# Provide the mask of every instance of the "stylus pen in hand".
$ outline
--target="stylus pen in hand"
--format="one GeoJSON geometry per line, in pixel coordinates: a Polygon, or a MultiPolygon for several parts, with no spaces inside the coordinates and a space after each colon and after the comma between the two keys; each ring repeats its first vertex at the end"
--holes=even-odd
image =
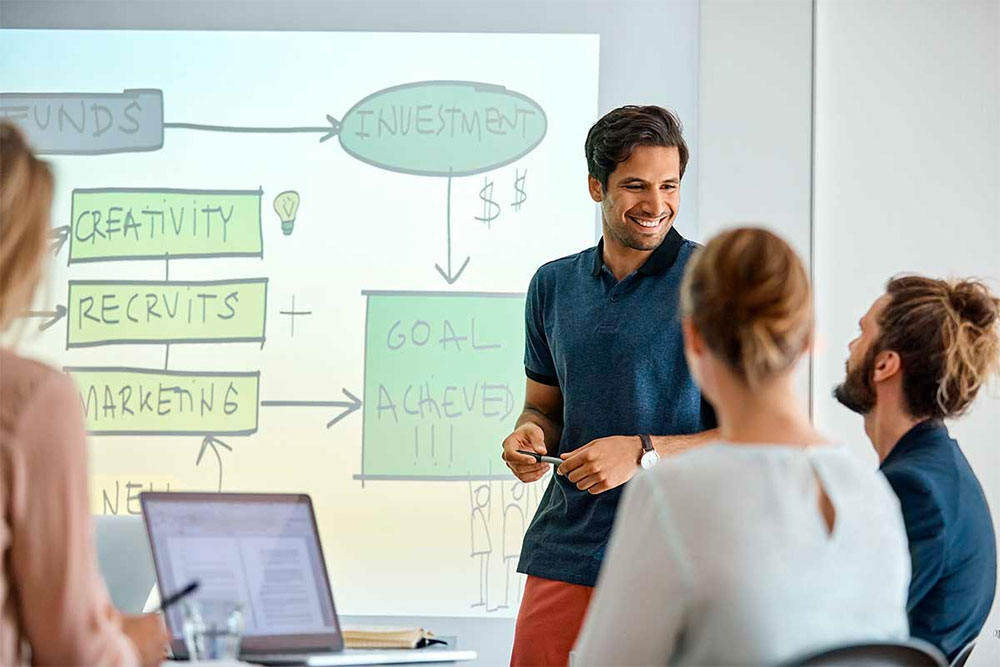
{"type": "Polygon", "coordinates": [[[538,453],[526,450],[517,450],[517,453],[533,457],[538,462],[551,464],[557,466],[561,465],[564,461],[563,459],[539,454],[538,453]]]}
{"type": "Polygon", "coordinates": [[[198,590],[200,583],[198,580],[194,580],[178,591],[162,599],[158,611],[162,612],[191,594],[198,590]]]}

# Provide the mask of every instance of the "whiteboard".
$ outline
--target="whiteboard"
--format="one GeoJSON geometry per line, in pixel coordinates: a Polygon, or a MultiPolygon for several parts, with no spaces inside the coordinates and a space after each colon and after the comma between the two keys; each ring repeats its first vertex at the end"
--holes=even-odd
{"type": "Polygon", "coordinates": [[[91,433],[92,510],[96,513],[137,513],[139,490],[305,491],[313,497],[336,602],[348,614],[514,616],[523,582],[514,572],[522,537],[545,484],[522,485],[507,473],[499,457],[500,440],[513,426],[523,400],[523,292],[538,265],[593,245],[596,209],[585,193],[584,137],[597,112],[598,37],[593,35],[8,30],[0,33],[0,113],[20,124],[56,170],[49,277],[33,306],[19,350],[68,370],[77,382],[91,433]]]}

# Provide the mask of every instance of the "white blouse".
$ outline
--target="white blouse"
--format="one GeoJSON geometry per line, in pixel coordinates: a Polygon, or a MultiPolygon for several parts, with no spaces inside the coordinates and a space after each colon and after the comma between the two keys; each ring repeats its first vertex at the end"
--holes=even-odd
{"type": "Polygon", "coordinates": [[[898,640],[908,636],[906,609],[910,564],[906,534],[897,499],[882,474],[860,462],[842,446],[803,447],[717,443],[670,458],[630,481],[620,505],[602,571],[570,663],[574,665],[678,665],[773,664],[836,644],[869,640],[898,640]],[[819,510],[817,477],[836,512],[831,532],[819,510]]]}

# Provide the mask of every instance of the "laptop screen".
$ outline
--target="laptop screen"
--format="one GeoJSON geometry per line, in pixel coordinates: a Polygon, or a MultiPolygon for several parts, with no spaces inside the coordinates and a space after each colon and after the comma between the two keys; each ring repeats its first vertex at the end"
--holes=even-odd
{"type": "MultiPolygon", "coordinates": [[[[162,597],[169,595],[195,580],[201,582],[194,599],[241,601],[245,616],[244,648],[267,650],[342,646],[340,633],[310,499],[307,495],[211,493],[142,493],[141,500],[162,597]]],[[[168,628],[175,640],[182,638],[182,609],[178,603],[165,611],[168,628]]]]}

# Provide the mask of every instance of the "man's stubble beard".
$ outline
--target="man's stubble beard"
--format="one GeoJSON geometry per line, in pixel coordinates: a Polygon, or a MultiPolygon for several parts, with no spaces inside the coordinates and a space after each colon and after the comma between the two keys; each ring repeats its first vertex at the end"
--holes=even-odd
{"type": "Polygon", "coordinates": [[[868,414],[874,409],[877,398],[873,388],[867,378],[871,377],[874,365],[874,345],[865,356],[861,365],[853,371],[848,370],[844,381],[833,389],[833,395],[836,400],[851,411],[864,416],[868,414]]]}
{"type": "Polygon", "coordinates": [[[602,218],[603,230],[606,235],[609,234],[621,245],[634,250],[645,251],[649,251],[654,250],[661,245],[672,226],[673,218],[665,222],[666,228],[662,233],[654,242],[646,244],[641,237],[631,235],[628,230],[627,223],[623,223],[619,225],[609,223],[602,210],[602,218]]]}

